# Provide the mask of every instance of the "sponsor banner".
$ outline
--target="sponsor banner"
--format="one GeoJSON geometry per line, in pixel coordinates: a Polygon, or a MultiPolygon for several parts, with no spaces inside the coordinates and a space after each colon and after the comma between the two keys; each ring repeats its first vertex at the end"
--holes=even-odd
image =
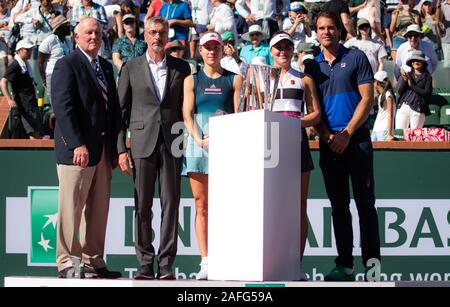
{"type": "MultiPolygon", "coordinates": [[[[446,199],[377,199],[376,204],[378,215],[380,234],[381,256],[430,256],[445,255],[450,256],[450,200],[446,199]]],[[[332,223],[331,209],[329,200],[308,200],[308,219],[310,224],[308,236],[308,246],[305,251],[305,255],[323,256],[328,255],[336,255],[336,251],[332,223]]],[[[350,206],[353,220],[354,246],[354,255],[361,255],[360,242],[359,221],[356,207],[352,199],[350,206]]]]}
{"type": "MultiPolygon", "coordinates": [[[[450,200],[422,199],[382,199],[377,201],[380,228],[381,252],[382,256],[450,256],[450,200]]],[[[56,187],[29,187],[27,197],[6,197],[6,254],[27,254],[29,266],[55,266],[57,217],[57,195],[58,191],[56,187]]],[[[134,244],[134,198],[111,198],[105,249],[105,256],[118,255],[135,255],[134,244]]],[[[332,225],[331,210],[328,199],[311,199],[308,204],[309,232],[305,256],[336,256],[336,251],[332,225]]],[[[178,255],[198,256],[198,248],[195,236],[195,207],[193,198],[181,199],[178,227],[179,234],[178,255]]],[[[161,213],[159,199],[155,199],[153,206],[153,242],[156,250],[159,245],[159,234],[161,213]]],[[[353,217],[354,241],[354,255],[360,255],[358,215],[353,201],[350,206],[353,217]]]]}

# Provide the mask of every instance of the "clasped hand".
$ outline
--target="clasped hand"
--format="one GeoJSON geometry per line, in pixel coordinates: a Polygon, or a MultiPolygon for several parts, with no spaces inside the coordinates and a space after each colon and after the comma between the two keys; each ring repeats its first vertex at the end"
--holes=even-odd
{"type": "Polygon", "coordinates": [[[351,137],[347,130],[342,130],[342,131],[335,134],[330,134],[328,141],[328,144],[330,148],[334,153],[341,154],[344,152],[348,145],[350,141],[351,137]]]}

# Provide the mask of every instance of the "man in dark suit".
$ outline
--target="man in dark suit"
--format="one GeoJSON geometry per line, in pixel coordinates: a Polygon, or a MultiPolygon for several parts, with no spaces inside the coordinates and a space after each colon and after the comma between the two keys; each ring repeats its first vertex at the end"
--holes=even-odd
{"type": "Polygon", "coordinates": [[[181,151],[177,152],[177,146],[172,146],[183,130],[171,131],[174,124],[183,122],[182,109],[183,84],[185,77],[190,74],[190,68],[187,62],[165,54],[164,47],[168,40],[169,25],[163,17],[154,17],[146,21],[145,28],[145,39],[148,45],[146,54],[128,62],[122,67],[118,88],[120,103],[122,110],[123,128],[118,141],[119,165],[122,171],[129,175],[129,167],[133,169],[135,188],[135,244],[137,256],[140,266],[135,279],[154,279],[154,262],[155,252],[152,242],[151,211],[156,177],[159,176],[161,207],[162,207],[160,245],[158,255],[158,273],[156,277],[160,279],[175,279],[172,267],[177,251],[177,244],[178,212],[180,197],[180,173],[181,151]],[[128,155],[125,145],[126,128],[129,128],[131,133],[131,156],[128,155]]]}
{"type": "Polygon", "coordinates": [[[60,278],[79,277],[83,279],[84,275],[78,268],[81,261],[85,264],[84,273],[102,278],[119,278],[121,274],[107,269],[103,259],[105,238],[109,204],[112,170],[117,164],[117,137],[121,124],[120,109],[112,65],[98,55],[102,40],[101,26],[95,19],[87,17],[81,21],[76,29],[75,38],[79,48],[57,62],[53,73],[51,97],[56,118],[55,139],[55,148],[59,186],[59,220],[57,232],[57,265],[60,278]]]}

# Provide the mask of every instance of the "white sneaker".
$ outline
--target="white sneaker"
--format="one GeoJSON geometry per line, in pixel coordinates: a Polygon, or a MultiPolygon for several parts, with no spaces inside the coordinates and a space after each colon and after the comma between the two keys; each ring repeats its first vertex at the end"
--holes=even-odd
{"type": "Polygon", "coordinates": [[[208,278],[208,263],[203,261],[200,264],[201,270],[197,273],[196,280],[207,280],[208,278]]]}

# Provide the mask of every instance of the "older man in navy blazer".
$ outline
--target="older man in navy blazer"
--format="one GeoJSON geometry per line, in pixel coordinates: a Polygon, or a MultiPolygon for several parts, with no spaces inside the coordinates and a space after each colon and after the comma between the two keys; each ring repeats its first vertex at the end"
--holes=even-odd
{"type": "Polygon", "coordinates": [[[104,246],[109,205],[112,170],[117,164],[117,137],[121,123],[120,109],[112,65],[98,55],[102,39],[101,25],[95,19],[87,17],[80,22],[75,33],[75,39],[78,45],[77,49],[57,62],[53,74],[51,96],[56,117],[55,140],[55,148],[59,188],[59,220],[57,232],[57,265],[60,278],[95,276],[102,278],[117,278],[122,275],[118,272],[112,272],[107,269],[104,260],[104,246]],[[81,262],[84,263],[84,273],[78,269],[81,262]]]}

